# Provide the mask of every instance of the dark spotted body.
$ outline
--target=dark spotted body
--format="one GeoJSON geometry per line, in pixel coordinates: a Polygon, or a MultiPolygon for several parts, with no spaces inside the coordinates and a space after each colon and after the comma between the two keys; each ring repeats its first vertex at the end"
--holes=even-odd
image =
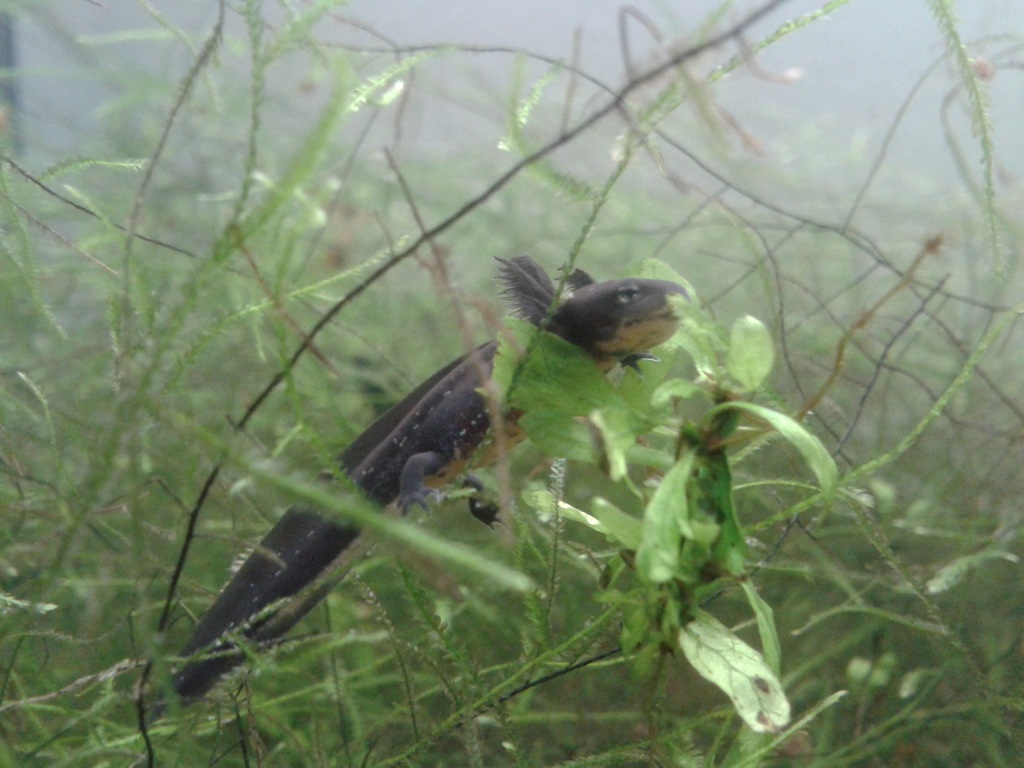
{"type": "Polygon", "coordinates": [[[367,433],[373,434],[376,423],[341,456],[342,467],[353,482],[371,499],[383,505],[399,500],[404,508],[421,501],[422,486],[442,486],[460,473],[474,451],[489,433],[490,425],[487,403],[478,390],[490,375],[497,344],[489,342],[432,377],[423,393],[414,392],[410,411],[395,425],[383,425],[381,431],[391,427],[381,439],[372,439],[373,447],[363,457],[361,442],[367,433]],[[419,475],[405,472],[410,461],[424,472],[419,475]],[[404,473],[407,479],[404,487],[402,482],[404,473]]]}
{"type": "MultiPolygon", "coordinates": [[[[243,657],[232,634],[257,645],[276,641],[317,604],[346,573],[349,562],[358,554],[359,530],[352,525],[333,521],[311,510],[291,508],[242,565],[196,627],[181,656],[200,655],[174,676],[173,689],[185,704],[203,697],[222,675],[238,665],[243,657]]],[[[383,506],[395,503],[403,510],[425,503],[434,490],[461,475],[475,452],[492,429],[487,403],[479,390],[491,374],[497,344],[490,341],[439,370],[370,426],[338,457],[342,471],[368,498],[383,506]]],[[[500,279],[516,314],[536,324],[547,322],[546,328],[589,352],[602,371],[621,361],[636,364],[634,360],[675,332],[676,322],[667,296],[687,294],[680,286],[670,282],[636,279],[597,283],[580,270],[566,280],[572,295],[551,312],[557,291],[548,276],[528,256],[501,262],[500,279]]],[[[522,439],[514,418],[506,417],[502,427],[507,448],[522,439]]]]}

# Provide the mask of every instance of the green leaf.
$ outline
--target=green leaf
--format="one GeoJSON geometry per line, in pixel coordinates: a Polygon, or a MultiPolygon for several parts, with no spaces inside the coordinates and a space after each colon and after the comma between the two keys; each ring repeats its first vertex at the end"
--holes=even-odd
{"type": "Polygon", "coordinates": [[[724,451],[716,451],[704,457],[699,479],[699,485],[703,498],[702,508],[720,527],[719,534],[713,544],[712,553],[715,565],[727,573],[738,576],[743,573],[747,551],[745,539],[736,517],[732,497],[732,479],[727,457],[724,451]]]}
{"type": "Polygon", "coordinates": [[[563,501],[558,501],[556,506],[555,497],[547,490],[524,493],[523,497],[527,504],[549,518],[554,516],[556,512],[565,519],[582,523],[604,534],[625,549],[637,549],[641,539],[641,522],[616,507],[610,502],[602,498],[594,499],[591,515],[563,501]]]}
{"type": "Polygon", "coordinates": [[[771,371],[774,361],[774,351],[771,337],[767,329],[757,318],[748,315],[736,320],[732,325],[726,363],[727,372],[748,391],[753,391],[760,387],[771,371]]]}
{"type": "Polygon", "coordinates": [[[672,282],[683,287],[687,290],[691,301],[696,298],[696,292],[691,284],[669,265],[659,259],[645,259],[639,263],[636,269],[630,269],[634,277],[672,282]]]}
{"type": "Polygon", "coordinates": [[[631,465],[649,467],[664,473],[675,463],[671,454],[659,449],[643,445],[636,444],[630,448],[627,454],[627,459],[631,465]]]}
{"type": "Polygon", "coordinates": [[[597,409],[591,413],[590,420],[601,439],[601,446],[607,465],[608,476],[617,482],[627,475],[628,469],[626,454],[635,443],[639,436],[648,430],[651,425],[632,410],[620,407],[613,403],[609,407],[597,409]]]}
{"type": "Polygon", "coordinates": [[[959,557],[939,569],[931,579],[926,583],[925,588],[929,594],[941,594],[952,588],[964,577],[969,570],[989,560],[1000,559],[1013,563],[1019,562],[1019,558],[1013,554],[1002,550],[991,549],[959,557]]]}
{"type": "Polygon", "coordinates": [[[405,86],[405,81],[400,79],[396,79],[382,92],[375,97],[371,97],[370,101],[374,106],[381,107],[386,107],[403,95],[406,91],[405,86]]]}
{"type": "Polygon", "coordinates": [[[591,510],[599,525],[592,526],[605,533],[624,548],[634,550],[639,547],[642,539],[642,522],[636,518],[621,510],[609,501],[598,496],[592,503],[591,510]]]}
{"type": "Polygon", "coordinates": [[[641,540],[637,552],[637,570],[641,578],[653,583],[662,583],[680,576],[680,545],[683,536],[693,537],[687,512],[687,487],[695,460],[694,452],[687,452],[666,474],[646,508],[641,530],[641,540]]]}
{"type": "Polygon", "coordinates": [[[893,652],[886,652],[875,658],[853,657],[847,664],[847,676],[852,684],[872,688],[882,688],[888,686],[892,680],[899,661],[893,652]]]}
{"type": "Polygon", "coordinates": [[[635,445],[637,437],[650,427],[651,423],[626,401],[611,384],[589,355],[579,347],[551,334],[541,332],[525,321],[511,319],[507,324],[509,332],[500,339],[494,366],[494,379],[505,393],[506,404],[525,413],[518,422],[531,440],[549,455],[593,462],[604,458],[612,478],[618,480],[625,476],[627,469],[626,452],[635,445]],[[525,358],[521,350],[531,350],[525,358]]]}
{"type": "Polygon", "coordinates": [[[694,619],[679,631],[678,642],[681,650],[698,673],[724,691],[732,701],[737,713],[752,730],[759,733],[777,733],[790,722],[790,706],[778,678],[758,652],[744,642],[710,614],[697,610],[694,619]]]}
{"type": "Polygon", "coordinates": [[[781,647],[771,606],[761,598],[753,584],[748,578],[741,581],[741,586],[755,614],[762,646],[766,663],[778,675],[781,671],[781,647]]]}
{"type": "Polygon", "coordinates": [[[684,379],[674,378],[663,382],[652,394],[650,401],[652,407],[659,410],[667,409],[675,398],[688,399],[698,395],[706,395],[707,391],[695,383],[684,379]]]}
{"type": "Polygon", "coordinates": [[[708,418],[725,409],[736,409],[747,412],[768,423],[798,450],[816,477],[825,495],[830,496],[835,490],[838,480],[838,470],[834,461],[818,438],[811,433],[801,424],[787,415],[769,408],[748,402],[731,401],[718,406],[709,413],[708,418]]]}
{"type": "Polygon", "coordinates": [[[662,345],[669,349],[682,349],[691,357],[698,372],[707,379],[718,380],[718,354],[726,349],[726,343],[719,326],[702,308],[696,298],[697,294],[692,285],[665,263],[655,259],[649,259],[641,262],[634,274],[639,277],[670,281],[683,286],[689,294],[689,300],[673,296],[670,302],[680,319],[679,330],[662,345]]]}
{"type": "Polygon", "coordinates": [[[757,734],[749,730],[742,731],[734,741],[728,752],[718,764],[722,768],[754,768],[768,762],[770,757],[778,755],[778,748],[790,735],[799,733],[824,710],[834,705],[848,693],[842,690],[832,694],[805,711],[803,715],[789,726],[784,733],[773,736],[766,734],[757,734]]]}
{"type": "Polygon", "coordinates": [[[719,361],[721,353],[728,348],[721,328],[696,303],[690,303],[680,313],[679,331],[664,344],[668,346],[677,346],[685,351],[691,358],[698,373],[702,378],[712,381],[718,381],[722,378],[719,361]]]}
{"type": "Polygon", "coordinates": [[[559,410],[551,409],[533,408],[519,419],[518,424],[534,444],[544,451],[547,455],[592,463],[597,463],[598,453],[593,434],[585,422],[559,410]]]}
{"type": "Polygon", "coordinates": [[[590,356],[581,348],[549,333],[538,331],[536,327],[526,321],[511,318],[506,321],[507,332],[500,335],[492,377],[505,394],[507,405],[529,412],[536,410],[551,410],[565,413],[568,417],[589,415],[591,411],[608,403],[615,397],[615,391],[603,373],[594,364],[590,356]],[[523,350],[531,350],[524,360],[523,350]]]}
{"type": "Polygon", "coordinates": [[[135,172],[141,171],[146,165],[149,159],[143,158],[139,159],[105,160],[94,158],[85,158],[75,157],[65,159],[51,166],[38,176],[39,181],[49,181],[55,177],[69,175],[77,173],[98,167],[107,170],[135,172]]]}
{"type": "Polygon", "coordinates": [[[38,614],[44,614],[57,609],[58,605],[51,603],[34,603],[17,598],[0,590],[0,616],[16,610],[32,611],[38,614]]]}

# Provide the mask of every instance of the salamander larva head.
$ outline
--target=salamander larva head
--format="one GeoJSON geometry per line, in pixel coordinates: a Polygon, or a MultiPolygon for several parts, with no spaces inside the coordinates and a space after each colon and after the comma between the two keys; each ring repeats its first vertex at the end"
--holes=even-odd
{"type": "Polygon", "coordinates": [[[580,288],[555,311],[549,327],[551,331],[588,351],[600,366],[606,367],[620,359],[646,351],[668,339],[676,330],[679,320],[669,297],[690,298],[682,286],[666,281],[637,278],[591,284],[580,288]]]}

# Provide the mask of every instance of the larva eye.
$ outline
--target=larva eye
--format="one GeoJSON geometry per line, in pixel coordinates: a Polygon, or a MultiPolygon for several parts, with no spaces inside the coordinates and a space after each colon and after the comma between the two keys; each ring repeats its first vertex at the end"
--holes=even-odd
{"type": "Polygon", "coordinates": [[[642,292],[640,287],[634,284],[627,284],[617,289],[615,295],[617,302],[621,304],[628,304],[637,300],[640,296],[642,292]]]}

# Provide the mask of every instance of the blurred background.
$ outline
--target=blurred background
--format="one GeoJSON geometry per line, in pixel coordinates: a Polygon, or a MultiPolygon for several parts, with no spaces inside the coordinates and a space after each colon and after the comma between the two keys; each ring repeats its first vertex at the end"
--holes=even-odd
{"type": "MultiPolygon", "coordinates": [[[[0,726],[6,765],[127,765],[156,753],[159,765],[606,765],[1013,766],[1020,760],[1024,625],[1019,561],[1024,423],[1020,328],[1024,81],[1024,6],[1018,0],[781,2],[731,36],[761,2],[642,2],[188,2],[109,0],[0,2],[2,187],[0,191],[0,515],[0,726]],[[802,507],[801,462],[776,445],[735,456],[736,502],[756,560],[768,558],[754,578],[783,636],[783,682],[798,714],[841,689],[850,692],[782,745],[756,757],[730,748],[739,726],[724,697],[675,660],[650,680],[615,659],[539,687],[464,730],[440,728],[446,716],[549,647],[564,647],[537,675],[615,646],[617,626],[574,643],[601,609],[597,573],[582,561],[610,556],[599,536],[563,541],[524,508],[515,547],[455,510],[431,516],[430,529],[534,575],[560,574],[539,630],[536,603],[418,554],[407,569],[392,550],[371,558],[308,624],[297,646],[257,665],[249,683],[156,729],[148,749],[134,719],[135,659],[169,657],[224,580],[232,557],[261,536],[291,500],[281,478],[311,478],[378,413],[443,363],[501,326],[492,258],[529,253],[552,271],[569,259],[601,279],[618,278],[653,257],[684,275],[722,326],[747,313],[764,321],[777,345],[775,374],[755,399],[804,419],[839,462],[845,494],[831,505],[802,507]],[[343,310],[238,438],[232,428],[320,318],[389,257],[451,217],[452,221],[343,310]],[[228,457],[202,514],[166,633],[157,630],[193,503],[214,466],[228,457]],[[723,40],[635,87],[600,121],[584,124],[642,74],[720,34],[723,40]],[[569,135],[571,139],[504,179],[517,162],[569,135]]],[[[580,503],[615,492],[593,467],[570,469],[566,492],[580,503]]],[[[519,487],[545,484],[545,458],[528,446],[512,463],[519,487]]],[[[726,595],[713,610],[756,640],[743,599],[726,595]]],[[[692,364],[678,359],[671,370],[692,378],[692,364]]]]}

